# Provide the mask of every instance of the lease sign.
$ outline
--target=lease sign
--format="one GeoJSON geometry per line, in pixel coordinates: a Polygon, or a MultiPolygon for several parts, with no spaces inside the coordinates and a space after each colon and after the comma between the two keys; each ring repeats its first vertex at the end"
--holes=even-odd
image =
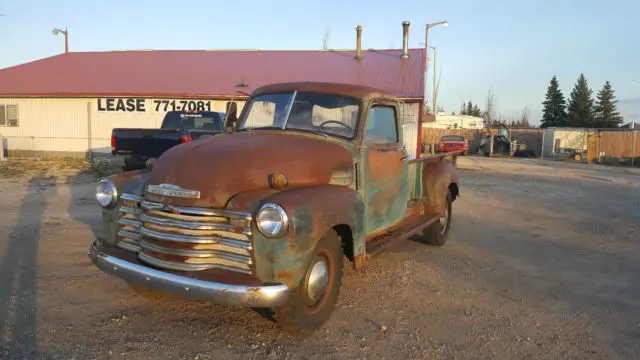
{"type": "Polygon", "coordinates": [[[99,112],[146,112],[146,106],[145,99],[141,98],[99,98],[97,102],[97,108],[99,112]]]}
{"type": "Polygon", "coordinates": [[[143,112],[152,111],[156,112],[179,111],[211,111],[212,107],[211,100],[159,99],[131,98],[97,98],[97,110],[100,112],[143,112]]]}

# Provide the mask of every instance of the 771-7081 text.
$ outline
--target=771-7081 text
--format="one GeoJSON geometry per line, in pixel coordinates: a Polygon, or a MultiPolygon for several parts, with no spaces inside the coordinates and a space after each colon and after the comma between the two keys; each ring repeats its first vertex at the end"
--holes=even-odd
{"type": "Polygon", "coordinates": [[[211,111],[211,101],[205,100],[153,100],[155,107],[155,112],[178,111],[211,111]]]}

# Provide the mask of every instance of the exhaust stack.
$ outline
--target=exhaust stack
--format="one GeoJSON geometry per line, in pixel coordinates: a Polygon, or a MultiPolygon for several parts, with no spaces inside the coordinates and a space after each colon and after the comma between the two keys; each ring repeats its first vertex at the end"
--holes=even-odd
{"type": "Polygon", "coordinates": [[[408,42],[409,30],[410,22],[408,21],[404,21],[402,22],[403,32],[403,41],[402,58],[405,59],[409,57],[408,50],[408,42]]]}
{"type": "Polygon", "coordinates": [[[360,59],[361,57],[361,48],[362,50],[361,43],[361,36],[363,28],[361,25],[357,25],[355,28],[357,34],[356,41],[356,52],[355,59],[360,59]]]}

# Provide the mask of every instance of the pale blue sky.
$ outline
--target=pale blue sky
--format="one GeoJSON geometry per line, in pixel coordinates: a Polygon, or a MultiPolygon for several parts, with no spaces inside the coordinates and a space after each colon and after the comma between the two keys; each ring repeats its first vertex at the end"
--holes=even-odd
{"type": "MultiPolygon", "coordinates": [[[[438,64],[442,70],[438,101],[448,111],[458,111],[462,101],[471,100],[483,107],[488,88],[493,87],[499,113],[517,117],[526,104],[531,110],[532,120],[537,124],[546,87],[552,75],[556,74],[566,97],[580,72],[584,72],[595,93],[607,79],[611,81],[620,100],[640,98],[640,84],[631,81],[640,78],[640,0],[474,0],[420,1],[343,0],[303,1],[281,0],[262,1],[236,0],[232,1],[200,0],[165,1],[129,0],[94,1],[88,0],[0,0],[0,34],[0,69],[60,53],[64,48],[63,36],[53,37],[50,31],[55,27],[69,27],[71,51],[97,51],[121,49],[211,49],[215,48],[320,49],[325,28],[330,27],[329,47],[338,49],[353,48],[355,44],[355,24],[363,24],[363,48],[401,47],[403,20],[411,20],[410,47],[420,47],[424,39],[424,23],[449,20],[449,28],[435,28],[430,31],[429,44],[438,47],[438,64]]],[[[639,111],[630,110],[626,115],[635,117],[639,111]]],[[[432,82],[428,79],[429,93],[432,82]]]]}

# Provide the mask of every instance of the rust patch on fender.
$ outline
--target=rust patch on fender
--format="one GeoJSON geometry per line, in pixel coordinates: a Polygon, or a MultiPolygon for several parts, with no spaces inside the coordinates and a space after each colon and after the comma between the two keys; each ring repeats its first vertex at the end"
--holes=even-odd
{"type": "Polygon", "coordinates": [[[297,274],[297,272],[292,270],[285,270],[277,274],[277,279],[283,283],[288,285],[297,274]]]}

